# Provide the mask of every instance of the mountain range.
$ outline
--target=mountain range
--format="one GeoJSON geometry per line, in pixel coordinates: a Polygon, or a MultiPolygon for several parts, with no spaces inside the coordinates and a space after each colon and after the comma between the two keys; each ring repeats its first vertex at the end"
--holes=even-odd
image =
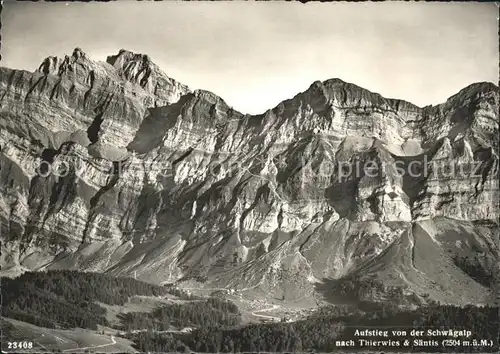
{"type": "MultiPolygon", "coordinates": [[[[404,100],[390,99],[337,78],[314,82],[304,91],[259,115],[241,114],[215,94],[205,90],[193,90],[169,77],[146,55],[123,50],[101,62],[93,61],[78,47],[71,56],[46,58],[35,72],[0,68],[0,223],[2,275],[14,276],[26,270],[62,269],[101,272],[117,276],[130,276],[156,284],[175,283],[207,289],[234,289],[296,302],[320,296],[328,283],[343,280],[378,281],[422,302],[427,298],[453,304],[489,303],[498,295],[499,247],[498,214],[499,92],[496,84],[485,82],[471,84],[439,105],[420,107],[404,100]]],[[[383,294],[366,293],[373,300],[384,300],[383,294]]]]}

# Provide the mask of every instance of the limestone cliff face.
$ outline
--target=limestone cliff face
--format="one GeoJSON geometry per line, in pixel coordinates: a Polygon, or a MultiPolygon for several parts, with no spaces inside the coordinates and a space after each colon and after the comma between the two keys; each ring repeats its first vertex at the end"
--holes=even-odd
{"type": "Polygon", "coordinates": [[[44,147],[56,149],[65,141],[74,141],[84,146],[91,144],[110,145],[109,159],[114,159],[113,153],[122,150],[133,138],[148,108],[158,105],[173,103],[189,91],[187,87],[176,82],[163,73],[145,56],[135,56],[122,50],[117,56],[108,58],[108,63],[91,61],[78,47],[71,56],[67,56],[63,59],[52,57],[46,58],[35,73],[2,68],[2,114],[5,118],[0,124],[5,130],[29,139],[41,142],[44,147]]]}
{"type": "MultiPolygon", "coordinates": [[[[372,264],[366,273],[385,278],[378,270],[394,251],[403,260],[408,244],[426,244],[425,237],[436,239],[456,228],[456,252],[472,246],[469,238],[477,239],[476,251],[494,258],[499,256],[495,241],[498,225],[498,87],[488,83],[473,84],[438,106],[420,108],[408,102],[387,98],[338,79],[315,82],[305,91],[260,115],[246,115],[236,111],[219,97],[205,90],[193,91],[165,75],[147,56],[123,50],[103,62],[94,62],[79,48],[63,59],[48,57],[34,73],[3,68],[0,83],[0,212],[3,268],[15,272],[23,269],[70,268],[139,276],[151,282],[170,282],[202,276],[208,287],[238,287],[298,297],[308,296],[320,279],[347,277],[372,264]],[[415,238],[398,248],[406,233],[422,223],[432,224],[432,232],[412,234],[415,238]]],[[[402,276],[387,281],[423,293],[430,284],[402,276]]],[[[484,302],[489,290],[468,277],[471,288],[468,301],[484,302]]],[[[460,303],[461,291],[454,287],[433,296],[460,303]]],[[[410,272],[404,266],[393,272],[410,272]]]]}

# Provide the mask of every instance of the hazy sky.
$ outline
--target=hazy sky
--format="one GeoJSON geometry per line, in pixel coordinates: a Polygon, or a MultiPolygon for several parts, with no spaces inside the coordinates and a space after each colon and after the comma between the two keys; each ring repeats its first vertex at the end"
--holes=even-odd
{"type": "Polygon", "coordinates": [[[221,96],[236,109],[246,113],[260,113],[308,88],[312,82],[337,77],[388,97],[405,99],[420,106],[439,103],[471,83],[481,81],[498,82],[498,45],[497,6],[492,3],[415,3],[409,2],[351,3],[229,2],[127,2],[105,3],[14,3],[5,1],[2,16],[2,66],[34,70],[46,56],[70,54],[75,47],[80,47],[94,60],[102,60],[122,48],[147,54],[170,76],[194,89],[207,89],[221,96]]]}

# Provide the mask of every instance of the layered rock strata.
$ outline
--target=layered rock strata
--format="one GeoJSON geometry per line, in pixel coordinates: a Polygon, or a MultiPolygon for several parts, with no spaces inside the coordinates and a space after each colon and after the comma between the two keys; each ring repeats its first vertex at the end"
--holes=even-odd
{"type": "MultiPolygon", "coordinates": [[[[442,104],[422,108],[405,101],[386,98],[339,79],[314,82],[307,90],[259,115],[240,114],[212,92],[190,89],[167,76],[148,56],[123,50],[103,62],[94,62],[78,47],[70,57],[45,59],[35,73],[1,68],[0,91],[0,212],[3,268],[12,270],[62,268],[98,271],[119,275],[135,274],[151,282],[173,282],[189,278],[204,279],[207,287],[236,287],[306,298],[322,279],[338,279],[362,272],[385,279],[387,252],[396,252],[402,258],[411,243],[426,245],[430,236],[442,256],[442,237],[455,229],[456,244],[446,248],[448,253],[469,251],[498,259],[498,216],[498,87],[488,82],[469,85],[442,104]],[[433,225],[432,232],[412,232],[424,240],[419,243],[406,235],[421,223],[433,225]]],[[[417,277],[408,280],[406,261],[388,281],[420,294],[433,283],[417,277]]],[[[492,291],[469,277],[460,280],[473,286],[468,301],[484,302],[492,291]]],[[[460,303],[460,289],[455,285],[444,285],[444,290],[434,296],[460,303]]]]}

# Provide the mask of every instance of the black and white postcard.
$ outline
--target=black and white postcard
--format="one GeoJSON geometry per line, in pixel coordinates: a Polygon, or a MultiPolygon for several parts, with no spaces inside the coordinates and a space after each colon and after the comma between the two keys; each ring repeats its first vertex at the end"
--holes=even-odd
{"type": "Polygon", "coordinates": [[[396,2],[180,1],[48,2],[5,1],[1,12],[0,129],[1,353],[258,353],[498,353],[500,285],[499,210],[499,50],[498,5],[491,2],[396,2]]]}

